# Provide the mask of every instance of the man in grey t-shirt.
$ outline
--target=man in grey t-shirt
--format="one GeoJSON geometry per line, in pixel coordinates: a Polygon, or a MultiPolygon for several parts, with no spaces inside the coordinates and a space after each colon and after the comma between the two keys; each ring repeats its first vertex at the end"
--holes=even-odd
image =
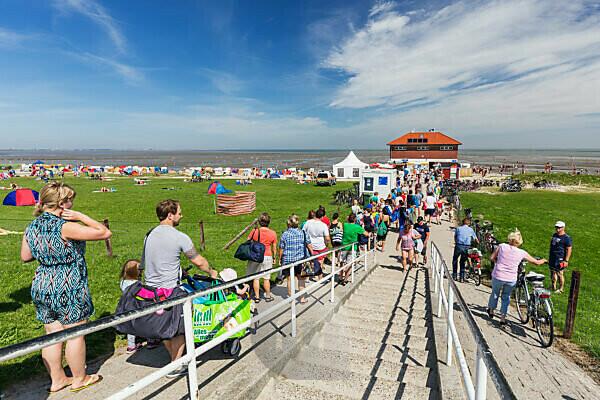
{"type": "MultiPolygon", "coordinates": [[[[145,277],[145,284],[150,287],[171,289],[179,286],[181,275],[180,254],[184,253],[192,264],[197,266],[213,278],[217,278],[217,271],[210,267],[207,260],[197,252],[189,236],[176,229],[182,216],[181,208],[177,200],[164,200],[157,205],[156,212],[161,223],[152,230],[146,239],[144,255],[145,277]]],[[[172,361],[182,357],[185,347],[185,338],[182,334],[164,342],[172,361]]],[[[175,377],[186,374],[186,368],[182,367],[167,376],[175,377]]]]}

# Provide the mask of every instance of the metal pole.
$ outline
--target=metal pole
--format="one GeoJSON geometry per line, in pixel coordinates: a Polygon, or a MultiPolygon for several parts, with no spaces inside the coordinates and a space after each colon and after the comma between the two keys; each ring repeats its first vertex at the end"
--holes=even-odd
{"type": "MultiPolygon", "coordinates": [[[[291,303],[291,336],[296,338],[296,298],[291,303]]],[[[289,275],[291,290],[291,297],[293,298],[296,292],[295,275],[295,267],[291,267],[289,275]]]]}
{"type": "Polygon", "coordinates": [[[450,283],[451,282],[449,277],[448,282],[448,292],[447,325],[447,352],[446,365],[451,367],[452,357],[453,343],[451,331],[450,327],[453,323],[453,315],[454,297],[454,293],[450,283]]]}
{"type": "Polygon", "coordinates": [[[336,258],[335,249],[332,254],[332,260],[331,281],[331,285],[330,302],[334,303],[335,299],[335,292],[334,294],[335,288],[335,278],[336,270],[335,272],[336,264],[336,258]]]}
{"type": "Polygon", "coordinates": [[[442,307],[443,303],[442,299],[443,277],[444,273],[439,257],[436,262],[438,271],[435,272],[438,274],[439,287],[438,288],[439,292],[438,293],[438,301],[437,316],[439,319],[442,315],[442,307]]]}
{"type": "Polygon", "coordinates": [[[437,267],[437,259],[436,252],[433,245],[432,247],[431,245],[431,270],[434,277],[434,293],[438,292],[439,278],[436,267],[437,267]]]}
{"type": "Polygon", "coordinates": [[[351,252],[351,265],[350,263],[351,271],[351,282],[354,283],[354,279],[355,261],[355,249],[353,244],[351,252]]]}
{"type": "Polygon", "coordinates": [[[487,378],[488,372],[486,367],[481,349],[478,345],[477,353],[476,366],[476,387],[475,400],[486,400],[486,392],[487,378]]]}
{"type": "MultiPolygon", "coordinates": [[[[188,299],[183,305],[184,323],[185,337],[186,347],[188,354],[193,354],[195,348],[194,343],[192,316],[192,300],[188,299]]],[[[188,364],[189,399],[198,399],[198,385],[196,363],[196,358],[192,355],[188,364]]]]}
{"type": "Polygon", "coordinates": [[[367,259],[368,251],[366,251],[364,255],[364,270],[367,271],[367,259]]]}

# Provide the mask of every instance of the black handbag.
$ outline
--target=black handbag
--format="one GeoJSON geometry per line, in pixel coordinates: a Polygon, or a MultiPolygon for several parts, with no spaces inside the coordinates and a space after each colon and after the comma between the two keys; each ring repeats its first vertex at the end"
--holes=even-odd
{"type": "MultiPolygon", "coordinates": [[[[117,331],[123,334],[129,334],[149,339],[170,339],[184,333],[183,308],[183,304],[178,304],[171,307],[159,310],[151,314],[132,320],[123,323],[116,326],[117,331]]],[[[143,286],[141,282],[136,282],[127,288],[123,293],[116,309],[116,314],[143,308],[161,301],[157,295],[151,299],[143,299],[137,295],[143,286]]],[[[182,295],[187,292],[179,288],[174,288],[170,297],[182,295]]],[[[144,288],[152,290],[152,288],[146,287],[144,288]]]]}
{"type": "MultiPolygon", "coordinates": [[[[183,304],[178,304],[171,307],[159,310],[151,314],[132,320],[123,323],[116,326],[117,331],[124,334],[129,334],[149,339],[170,339],[184,333],[183,310],[183,304]]],[[[123,291],[115,312],[118,314],[129,311],[141,309],[150,305],[161,302],[165,298],[160,298],[156,288],[145,286],[140,282],[136,282],[123,291]],[[144,288],[155,293],[152,297],[137,295],[144,288]]],[[[139,269],[145,269],[145,256],[146,242],[148,237],[154,228],[147,233],[144,242],[143,251],[139,269]]],[[[169,297],[179,296],[187,293],[182,289],[178,287],[173,289],[169,297]]]]}
{"type": "Polygon", "coordinates": [[[237,249],[234,256],[237,259],[245,261],[251,261],[261,263],[264,261],[265,248],[264,244],[260,243],[260,230],[261,229],[257,228],[258,232],[258,236],[257,241],[251,239],[241,244],[237,249]]]}

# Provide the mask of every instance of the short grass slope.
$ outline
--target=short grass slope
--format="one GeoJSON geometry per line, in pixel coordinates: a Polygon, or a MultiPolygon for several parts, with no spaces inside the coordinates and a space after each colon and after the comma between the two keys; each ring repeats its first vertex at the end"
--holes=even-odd
{"type": "MultiPolygon", "coordinates": [[[[554,231],[554,223],[558,220],[565,221],[567,233],[573,238],[573,255],[569,267],[565,272],[566,279],[565,293],[552,296],[556,316],[554,325],[561,329],[564,327],[570,283],[571,270],[581,271],[581,284],[573,340],[593,355],[596,359],[600,359],[600,281],[600,233],[598,222],[600,218],[600,193],[565,193],[542,190],[527,190],[519,193],[463,193],[460,198],[464,207],[471,208],[475,219],[481,215],[494,223],[497,238],[505,242],[509,231],[518,228],[522,233],[524,240],[523,248],[533,256],[548,258],[550,239],[554,231]]],[[[529,264],[528,268],[547,275],[546,285],[550,285],[548,265],[536,267],[529,264]]]]}
{"type": "MultiPolygon", "coordinates": [[[[206,250],[202,253],[216,269],[235,268],[241,276],[245,274],[245,263],[232,258],[237,246],[245,237],[226,250],[222,250],[225,244],[262,212],[268,212],[272,218],[271,227],[280,235],[286,228],[287,217],[294,213],[305,219],[308,211],[324,204],[330,216],[335,210],[347,216],[348,208],[330,205],[334,191],[351,188],[351,183],[341,183],[333,187],[316,187],[312,185],[299,185],[291,181],[277,180],[257,180],[250,186],[240,187],[230,180],[222,181],[226,187],[233,190],[255,191],[257,195],[257,210],[252,214],[232,218],[214,214],[214,196],[206,194],[209,183],[187,183],[180,179],[152,178],[147,186],[134,185],[132,178],[118,178],[109,182],[92,181],[86,178],[67,178],[66,182],[74,187],[77,193],[73,208],[100,220],[108,217],[113,234],[112,241],[114,257],[107,257],[104,242],[89,242],[87,249],[87,258],[91,291],[96,311],[93,319],[113,313],[120,295],[119,276],[122,263],[128,259],[141,257],[144,235],[158,223],[155,213],[155,206],[159,201],[170,198],[180,200],[183,216],[179,229],[188,234],[198,246],[200,236],[199,221],[204,221],[206,250]],[[112,193],[96,193],[102,186],[113,187],[117,191],[112,193]]],[[[0,283],[0,346],[5,346],[44,334],[43,325],[35,319],[35,311],[31,302],[30,287],[37,263],[22,264],[19,257],[22,237],[18,235],[0,236],[0,283]]],[[[39,353],[0,365],[0,387],[44,370],[39,353]]],[[[1,206],[0,211],[0,227],[12,231],[23,231],[33,218],[33,207],[15,207],[1,206]]],[[[111,354],[117,342],[121,340],[112,329],[88,336],[88,358],[111,354]]],[[[33,179],[21,178],[12,180],[21,186],[39,190],[44,184],[33,179]]],[[[1,197],[8,192],[0,192],[1,197]]]]}

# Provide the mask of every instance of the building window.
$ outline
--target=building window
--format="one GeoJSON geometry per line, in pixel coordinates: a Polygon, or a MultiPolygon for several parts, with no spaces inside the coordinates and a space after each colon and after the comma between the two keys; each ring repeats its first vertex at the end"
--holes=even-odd
{"type": "Polygon", "coordinates": [[[392,149],[394,151],[405,151],[407,149],[406,146],[393,146],[392,149]]]}
{"type": "Polygon", "coordinates": [[[360,175],[360,169],[358,168],[353,168],[353,176],[354,178],[358,178],[360,175]]]}
{"type": "Polygon", "coordinates": [[[363,185],[364,191],[372,192],[373,190],[374,182],[374,178],[372,177],[365,177],[364,179],[364,183],[363,185]]]}
{"type": "Polygon", "coordinates": [[[408,143],[428,143],[428,139],[426,138],[417,138],[419,139],[413,138],[409,138],[408,141],[408,143]]]}
{"type": "Polygon", "coordinates": [[[454,146],[440,146],[440,150],[454,150],[454,146]]]}
{"type": "Polygon", "coordinates": [[[429,147],[427,146],[417,146],[417,150],[420,151],[425,151],[429,150],[429,147]]]}
{"type": "Polygon", "coordinates": [[[344,177],[344,168],[338,168],[337,172],[337,176],[340,177],[344,177]]]}

